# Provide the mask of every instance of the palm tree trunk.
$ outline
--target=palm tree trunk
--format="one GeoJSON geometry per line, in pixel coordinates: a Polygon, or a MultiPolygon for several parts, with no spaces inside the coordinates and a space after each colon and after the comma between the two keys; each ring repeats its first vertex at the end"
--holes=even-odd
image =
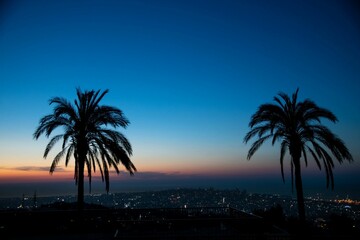
{"type": "Polygon", "coordinates": [[[85,163],[84,158],[80,158],[79,164],[78,185],[78,210],[81,211],[84,209],[84,167],[85,163]]]}
{"type": "Polygon", "coordinates": [[[295,184],[297,195],[298,211],[299,219],[301,222],[305,222],[305,212],[304,201],[303,190],[301,172],[300,157],[296,158],[294,158],[295,176],[295,184]]]}

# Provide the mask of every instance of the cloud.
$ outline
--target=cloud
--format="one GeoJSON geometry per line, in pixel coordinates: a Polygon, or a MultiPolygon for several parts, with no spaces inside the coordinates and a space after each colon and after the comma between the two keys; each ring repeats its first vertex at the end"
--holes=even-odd
{"type": "Polygon", "coordinates": [[[21,167],[17,167],[13,168],[14,170],[25,171],[49,171],[49,167],[45,167],[33,166],[23,166],[21,167]]]}
{"type": "Polygon", "coordinates": [[[124,177],[120,178],[122,179],[112,178],[114,180],[118,180],[122,181],[126,180],[133,181],[172,181],[176,180],[183,181],[195,180],[218,179],[222,179],[237,178],[240,176],[226,175],[227,174],[221,175],[214,175],[203,173],[205,174],[195,173],[184,173],[176,171],[172,172],[157,172],[153,171],[141,172],[136,172],[133,176],[129,176],[129,173],[125,171],[121,171],[119,175],[124,177]]]}
{"type": "Polygon", "coordinates": [[[170,172],[166,173],[162,172],[137,172],[134,174],[144,177],[155,177],[153,178],[162,177],[174,176],[183,175],[179,172],[170,172]]]}
{"type": "MultiPolygon", "coordinates": [[[[49,171],[50,167],[34,166],[22,166],[18,167],[0,167],[0,169],[12,170],[25,171],[49,171]]],[[[65,169],[61,167],[57,167],[55,171],[60,172],[66,171],[65,170],[65,169]]]]}
{"type": "MultiPolygon", "coordinates": [[[[134,176],[131,176],[131,178],[144,179],[156,179],[172,177],[184,177],[187,175],[180,172],[154,172],[148,171],[146,172],[135,172],[134,176]]],[[[120,171],[120,175],[124,176],[125,175],[129,175],[129,173],[125,171],[120,171]]]]}

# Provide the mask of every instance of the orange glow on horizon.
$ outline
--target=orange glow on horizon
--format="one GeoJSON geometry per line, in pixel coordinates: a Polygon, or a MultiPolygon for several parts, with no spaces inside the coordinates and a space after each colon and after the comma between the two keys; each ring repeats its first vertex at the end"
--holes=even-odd
{"type": "Polygon", "coordinates": [[[276,173],[280,173],[280,166],[270,161],[266,163],[263,163],[259,166],[258,162],[254,161],[238,161],[234,162],[220,161],[197,162],[195,161],[190,164],[185,163],[180,161],[169,161],[165,162],[158,162],[149,166],[148,164],[136,165],[137,169],[139,173],[144,172],[154,172],[190,175],[210,175],[214,176],[219,175],[223,176],[226,175],[242,175],[246,176],[255,175],[266,175],[276,173]]]}
{"type": "Polygon", "coordinates": [[[37,170],[26,170],[28,171],[13,169],[0,169],[0,183],[11,182],[27,182],[48,181],[74,180],[73,179],[73,172],[69,171],[65,171],[57,172],[51,174],[47,171],[37,170]]]}
{"type": "MultiPolygon", "coordinates": [[[[178,163],[161,167],[157,166],[153,166],[149,167],[145,166],[138,166],[138,172],[135,172],[135,177],[144,173],[157,173],[169,175],[188,176],[194,175],[213,176],[211,177],[222,176],[224,177],[229,176],[252,176],[256,175],[261,176],[265,176],[271,174],[277,174],[279,170],[279,166],[272,164],[260,167],[255,165],[227,164],[229,165],[209,164],[207,166],[199,165],[192,165],[190,166],[178,163]]],[[[60,169],[52,174],[49,173],[47,165],[43,167],[33,167],[34,170],[30,167],[22,169],[16,168],[0,168],[0,183],[14,182],[60,181],[73,181],[74,179],[73,167],[69,166],[68,168],[60,169]]],[[[120,168],[120,177],[126,177],[128,174],[125,169],[120,168]]],[[[98,170],[92,174],[94,181],[100,177],[100,173],[98,170]]],[[[116,174],[112,169],[111,177],[116,176],[116,174]]],[[[84,175],[87,179],[87,174],[85,169],[84,175]]]]}

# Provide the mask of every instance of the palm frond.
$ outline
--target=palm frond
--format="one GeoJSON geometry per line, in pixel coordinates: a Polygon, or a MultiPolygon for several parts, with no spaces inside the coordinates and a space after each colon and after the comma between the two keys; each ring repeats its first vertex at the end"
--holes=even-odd
{"type": "Polygon", "coordinates": [[[283,160],[286,153],[288,147],[288,143],[285,141],[284,140],[281,144],[280,159],[281,173],[283,182],[285,182],[284,172],[283,167],[283,160]]]}
{"type": "Polygon", "coordinates": [[[92,101],[91,104],[93,106],[98,106],[99,103],[103,98],[109,91],[107,88],[104,92],[103,90],[103,93],[97,98],[98,93],[99,95],[100,90],[96,92],[95,96],[94,96],[92,101]]]}
{"type": "Polygon", "coordinates": [[[70,158],[74,151],[74,147],[75,149],[74,145],[70,144],[72,145],[69,145],[67,153],[65,159],[65,164],[66,168],[69,162],[70,158]]]}
{"type": "Polygon", "coordinates": [[[307,167],[308,166],[308,162],[306,150],[305,144],[302,144],[301,148],[301,152],[304,157],[305,166],[307,167]]]}
{"type": "Polygon", "coordinates": [[[50,168],[50,173],[53,173],[55,169],[58,164],[58,163],[62,157],[65,153],[67,149],[68,148],[65,148],[63,149],[57,154],[53,160],[52,164],[50,168]]]}
{"type": "Polygon", "coordinates": [[[292,158],[290,163],[291,165],[291,180],[292,194],[294,190],[294,165],[293,160],[292,158]]]}
{"type": "Polygon", "coordinates": [[[54,136],[49,142],[46,147],[43,157],[46,158],[48,154],[53,147],[63,136],[64,135],[61,134],[54,136]]]}
{"type": "Polygon", "coordinates": [[[130,155],[132,155],[132,148],[130,143],[126,137],[122,134],[116,131],[108,129],[103,129],[100,131],[102,135],[103,133],[105,137],[109,139],[111,139],[111,141],[115,143],[119,143],[127,152],[130,155]]]}
{"type": "Polygon", "coordinates": [[[271,135],[267,135],[265,136],[264,136],[255,141],[252,145],[248,153],[247,159],[249,160],[253,155],[261,146],[264,142],[266,140],[271,137],[271,135]]]}
{"type": "Polygon", "coordinates": [[[91,193],[91,181],[92,177],[91,170],[91,161],[88,159],[86,159],[85,163],[87,167],[88,176],[89,182],[89,193],[91,193]]]}
{"type": "Polygon", "coordinates": [[[99,106],[95,111],[93,116],[96,118],[96,122],[98,122],[105,125],[109,125],[115,128],[120,126],[124,128],[126,128],[130,122],[129,121],[123,114],[121,110],[110,106],[99,106]]]}
{"type": "Polygon", "coordinates": [[[320,170],[321,170],[321,165],[316,153],[308,146],[306,146],[307,150],[310,152],[314,159],[316,163],[320,170]]]}
{"type": "MultiPolygon", "coordinates": [[[[79,184],[78,183],[79,175],[79,166],[78,166],[79,164],[76,156],[75,158],[75,162],[74,173],[75,185],[79,184]]],[[[76,153],[75,155],[77,155],[76,153]]]]}

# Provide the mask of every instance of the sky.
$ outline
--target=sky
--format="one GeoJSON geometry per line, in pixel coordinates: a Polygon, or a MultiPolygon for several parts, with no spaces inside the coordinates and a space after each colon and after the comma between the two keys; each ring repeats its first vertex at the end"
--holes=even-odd
{"type": "MultiPolygon", "coordinates": [[[[67,192],[75,193],[72,165],[65,167],[62,160],[53,176],[48,171],[57,148],[44,160],[42,156],[48,140],[44,136],[35,142],[32,135],[41,117],[53,111],[47,102],[51,97],[60,96],[74,101],[77,87],[83,90],[110,90],[101,103],[119,107],[131,122],[127,129],[119,129],[130,140],[134,152],[131,158],[138,171],[132,178],[122,169],[120,176],[112,175],[110,190],[182,186],[192,187],[230,186],[259,190],[259,186],[270,191],[284,191],[290,195],[289,161],[285,166],[287,182],[283,184],[280,173],[278,144],[265,143],[249,162],[246,158],[250,145],[243,142],[251,116],[261,104],[273,101],[273,97],[280,92],[291,94],[299,87],[299,100],[309,98],[319,105],[332,111],[339,119],[338,124],[323,123],[344,140],[354,158],[354,163],[335,164],[335,193],[358,193],[360,166],[359,162],[360,152],[360,5],[355,1],[186,1],[95,1],[40,1],[5,1],[0,4],[0,196],[18,195],[36,188],[39,194],[50,194],[42,186],[57,186],[61,183],[72,184],[67,192]]],[[[311,163],[303,170],[305,186],[317,186],[316,191],[326,192],[325,175],[311,163]]],[[[100,184],[99,190],[104,192],[105,186],[100,184]]]]}

